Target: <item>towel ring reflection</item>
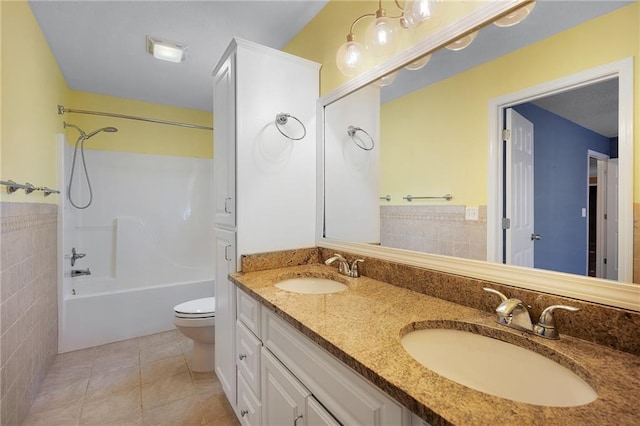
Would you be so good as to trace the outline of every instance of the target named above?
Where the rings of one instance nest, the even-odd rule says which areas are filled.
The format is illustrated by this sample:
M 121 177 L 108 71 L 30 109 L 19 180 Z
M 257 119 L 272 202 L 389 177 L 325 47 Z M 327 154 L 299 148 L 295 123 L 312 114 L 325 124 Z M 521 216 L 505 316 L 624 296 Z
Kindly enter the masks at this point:
M 303 123 L 299 119 L 292 115 L 287 113 L 278 113 L 275 118 L 275 123 L 276 127 L 281 134 L 291 140 L 299 140 L 303 139 L 306 135 L 306 128 Z M 281 126 L 287 124 L 289 118 L 291 118 L 298 122 L 302 128 L 303 132 L 302 136 L 298 138 L 292 137 L 286 134 L 280 127 Z
M 375 145 L 373 138 L 363 129 L 359 127 L 352 126 L 350 125 L 347 130 L 348 135 L 350 136 L 355 145 L 364 150 L 369 151 L 373 149 Z M 358 131 L 363 132 L 369 138 L 371 142 L 371 146 L 367 147 L 358 142 L 356 139 L 362 141 L 362 139 L 355 137 Z

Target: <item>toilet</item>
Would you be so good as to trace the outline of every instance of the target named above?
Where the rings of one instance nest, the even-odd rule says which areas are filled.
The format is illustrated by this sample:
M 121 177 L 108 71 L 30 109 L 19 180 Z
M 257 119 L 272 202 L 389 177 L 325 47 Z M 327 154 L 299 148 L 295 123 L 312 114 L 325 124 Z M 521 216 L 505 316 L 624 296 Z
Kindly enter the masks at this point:
M 188 301 L 174 306 L 174 323 L 177 329 L 185 336 L 193 340 L 193 352 L 190 361 L 191 370 L 198 372 L 209 372 L 214 370 L 214 347 L 215 325 L 215 297 L 207 297 Z

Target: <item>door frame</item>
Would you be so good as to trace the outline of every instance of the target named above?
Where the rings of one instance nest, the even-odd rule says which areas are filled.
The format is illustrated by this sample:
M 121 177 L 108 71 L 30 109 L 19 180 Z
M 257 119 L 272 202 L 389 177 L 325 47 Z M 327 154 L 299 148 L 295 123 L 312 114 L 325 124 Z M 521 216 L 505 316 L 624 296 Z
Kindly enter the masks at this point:
M 604 163 L 605 167 L 608 167 L 609 156 L 593 150 L 588 150 L 587 157 L 587 183 L 586 187 L 587 195 L 587 217 L 586 226 L 587 230 L 586 253 L 586 266 L 585 275 L 588 276 L 589 260 L 589 237 L 590 231 L 589 227 L 590 207 L 590 185 L 589 181 L 590 177 L 590 160 L 594 159 L 598 162 L 597 173 L 598 180 L 596 185 L 597 189 L 596 222 L 596 277 L 601 278 L 603 274 L 603 261 L 606 251 L 606 227 L 603 221 L 603 215 L 608 213 L 608 209 L 606 205 L 608 185 L 601 178 L 602 170 L 599 164 Z M 604 178 L 608 180 L 608 175 Z
M 633 95 L 633 59 L 631 57 L 544 83 L 493 99 L 489 101 L 488 127 L 489 131 L 488 150 L 487 257 L 488 262 L 501 263 L 503 248 L 501 220 L 503 209 L 503 160 L 502 131 L 504 124 L 503 111 L 507 108 L 540 98 L 615 78 L 618 78 L 619 86 L 618 123 L 619 181 L 626 184 L 619 186 L 618 192 L 619 214 L 619 230 L 618 253 L 619 270 L 618 281 L 629 283 L 633 281 Z

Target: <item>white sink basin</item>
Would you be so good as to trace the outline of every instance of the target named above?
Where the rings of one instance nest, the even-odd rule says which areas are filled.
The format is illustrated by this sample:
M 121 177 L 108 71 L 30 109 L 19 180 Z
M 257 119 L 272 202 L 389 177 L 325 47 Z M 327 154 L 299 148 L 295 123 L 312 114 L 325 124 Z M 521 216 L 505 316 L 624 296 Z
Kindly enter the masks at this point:
M 421 364 L 440 375 L 458 383 L 482 392 L 514 401 L 544 406 L 559 407 L 581 406 L 597 399 L 597 394 L 585 381 L 568 369 L 552 360 L 530 350 L 492 338 L 460 330 L 431 328 L 413 331 L 405 335 L 401 340 L 404 349 Z
M 276 287 L 286 291 L 305 294 L 326 294 L 340 292 L 348 289 L 347 285 L 330 279 L 313 277 L 300 277 L 281 281 L 275 284 Z

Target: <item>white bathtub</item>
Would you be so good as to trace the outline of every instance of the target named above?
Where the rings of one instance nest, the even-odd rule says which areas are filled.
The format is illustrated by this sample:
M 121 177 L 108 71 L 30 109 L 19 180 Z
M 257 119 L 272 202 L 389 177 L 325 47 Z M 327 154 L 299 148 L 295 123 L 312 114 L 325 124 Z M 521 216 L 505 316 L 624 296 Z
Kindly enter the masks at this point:
M 185 301 L 214 295 L 214 280 L 184 282 L 120 291 L 73 295 L 69 293 L 64 293 L 59 342 L 59 352 L 61 353 L 174 329 L 173 320 L 173 307 Z

